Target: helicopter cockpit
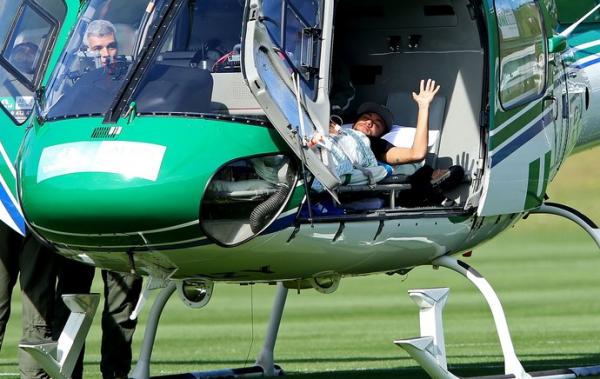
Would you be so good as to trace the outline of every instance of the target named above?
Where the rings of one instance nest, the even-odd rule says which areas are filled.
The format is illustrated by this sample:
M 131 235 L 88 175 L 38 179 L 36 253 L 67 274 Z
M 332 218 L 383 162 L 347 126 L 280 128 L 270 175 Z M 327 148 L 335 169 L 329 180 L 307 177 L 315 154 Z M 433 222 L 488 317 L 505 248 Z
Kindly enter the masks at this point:
M 243 0 L 202 0 L 185 2 L 170 24 L 167 33 L 154 40 L 150 37 L 160 25 L 158 21 L 168 9 L 170 2 L 158 0 L 132 0 L 124 4 L 111 0 L 92 0 L 88 4 L 73 33 L 45 94 L 44 114 L 47 119 L 92 115 L 105 116 L 113 102 L 126 87 L 127 77 L 135 70 L 135 93 L 132 98 L 138 105 L 137 114 L 192 114 L 215 115 L 233 114 L 242 115 L 259 115 L 263 113 L 244 83 L 240 70 L 240 55 L 241 23 L 244 6 Z M 99 31 L 90 30 L 103 22 L 107 28 L 99 33 L 112 35 L 114 42 L 109 48 L 113 49 L 109 60 L 105 59 L 106 52 L 92 48 L 89 38 Z M 149 48 L 156 52 L 147 55 Z

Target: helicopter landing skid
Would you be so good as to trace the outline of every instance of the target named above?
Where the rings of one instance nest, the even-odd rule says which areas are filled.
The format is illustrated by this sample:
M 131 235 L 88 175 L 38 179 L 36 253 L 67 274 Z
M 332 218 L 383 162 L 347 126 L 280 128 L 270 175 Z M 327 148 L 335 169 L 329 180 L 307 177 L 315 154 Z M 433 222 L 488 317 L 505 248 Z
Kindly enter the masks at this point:
M 574 222 L 585 230 L 600 248 L 600 229 L 593 221 L 583 214 L 575 209 L 562 204 L 547 202 L 545 202 L 538 208 L 530 212 L 533 214 L 551 214 L 564 217 Z
M 64 300 L 71 312 L 69 318 L 57 342 L 47 343 L 23 343 L 19 345 L 21 349 L 29 353 L 53 379 L 66 379 L 70 378 L 75 365 L 90 327 L 99 302 L 99 294 L 73 295 L 63 295 Z M 279 282 L 262 350 L 257 359 L 254 366 L 241 368 L 167 375 L 161 378 L 230 378 L 265 376 L 280 376 L 284 374 L 280 366 L 274 364 L 273 353 L 278 331 L 284 308 L 288 290 Z M 176 289 L 176 284 L 172 281 L 164 286 L 154 302 L 150 311 L 138 362 L 129 378 L 136 379 L 149 379 L 149 373 L 150 359 L 160 317 L 166 303 Z
M 196 372 L 180 374 L 175 374 L 155 377 L 172 379 L 179 378 L 195 378 L 199 379 L 218 378 L 235 378 L 265 376 L 278 376 L 283 375 L 283 371 L 280 366 L 274 364 L 274 348 L 280 323 L 283 313 L 288 289 L 284 287 L 282 283 L 278 282 L 277 287 L 277 291 L 274 302 L 263 347 L 254 365 L 249 367 L 200 372 Z M 176 287 L 174 281 L 163 288 L 155 300 L 150 312 L 137 365 L 130 376 L 133 379 L 146 379 L 150 377 L 149 372 L 150 361 L 158 324 L 160 316 L 167 301 L 174 292 Z
M 407 351 L 433 379 L 455 379 L 459 378 L 448 371 L 445 351 L 442 312 L 446 302 L 449 290 L 448 288 L 410 290 L 409 295 L 420 308 L 420 327 L 421 337 L 393 341 L 395 344 Z M 527 373 L 516 355 L 502 306 L 494 290 L 484 277 L 466 263 L 449 256 L 443 256 L 433 261 L 432 265 L 448 268 L 464 276 L 472 282 L 480 291 L 489 305 L 497 330 L 504 358 L 505 373 L 504 378 L 525 379 L 536 378 L 569 379 L 584 376 L 600 375 L 600 366 L 582 367 L 548 371 Z M 501 377 L 497 375 L 493 378 Z

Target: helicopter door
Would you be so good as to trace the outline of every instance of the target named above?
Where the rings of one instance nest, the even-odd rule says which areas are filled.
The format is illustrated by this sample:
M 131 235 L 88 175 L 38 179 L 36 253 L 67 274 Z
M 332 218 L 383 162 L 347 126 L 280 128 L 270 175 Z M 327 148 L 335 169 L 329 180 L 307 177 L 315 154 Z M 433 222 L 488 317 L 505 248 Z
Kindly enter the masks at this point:
M 554 79 L 554 85 L 549 86 L 550 95 L 545 98 L 547 101 L 551 101 L 554 107 L 554 123 L 553 134 L 549 136 L 552 142 L 552 150 L 553 150 L 550 175 L 548 179 L 552 179 L 557 172 L 561 164 L 567 157 L 568 144 L 571 124 L 570 120 L 571 114 L 570 110 L 571 98 L 568 90 L 566 68 L 560 52 L 553 54 L 553 62 L 549 66 L 551 75 Z
M 25 133 L 25 126 L 33 110 L 35 92 L 42 82 L 47 71 L 49 61 L 58 45 L 56 41 L 64 41 L 79 8 L 79 0 L 38 0 L 0 1 L 0 155 L 0 220 L 19 233 L 25 234 L 25 222 L 17 198 L 16 173 L 14 165 L 20 145 Z
M 333 2 L 321 0 L 249 0 L 247 4 L 243 48 L 242 71 L 253 94 L 278 132 L 306 166 L 326 188 L 331 189 L 340 184 L 340 178 L 329 168 L 327 149 L 307 149 L 304 144 L 316 132 L 327 135 L 329 120 L 329 102 L 327 90 L 328 86 L 327 80 L 330 60 Z
M 562 122 L 559 112 L 562 99 L 552 92 L 553 78 L 548 71 L 548 56 L 545 31 L 542 14 L 537 0 L 495 0 L 495 18 L 489 22 L 497 25 L 498 42 L 497 59 L 499 67 L 491 72 L 494 89 L 490 104 L 490 117 L 488 151 L 483 181 L 483 190 L 477 214 L 485 216 L 520 212 L 539 206 L 543 198 L 550 175 L 553 144 L 552 132 L 559 129 Z M 554 93 L 562 94 L 562 90 L 558 90 Z

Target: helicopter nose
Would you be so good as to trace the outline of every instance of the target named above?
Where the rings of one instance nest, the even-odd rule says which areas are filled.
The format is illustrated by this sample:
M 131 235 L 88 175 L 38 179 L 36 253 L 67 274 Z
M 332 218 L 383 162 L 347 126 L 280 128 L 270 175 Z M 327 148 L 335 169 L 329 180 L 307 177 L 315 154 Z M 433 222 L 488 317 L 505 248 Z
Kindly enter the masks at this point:
M 111 141 L 80 141 L 47 146 L 39 151 L 39 159 L 24 159 L 21 168 L 21 204 L 28 220 L 34 228 L 59 233 L 90 234 L 106 234 L 133 233 L 172 226 L 198 219 L 199 199 L 207 178 L 175 176 L 166 180 L 161 177 L 167 148 L 163 145 L 151 143 Z
M 55 180 L 50 180 L 33 185 L 23 185 L 22 206 L 27 218 L 33 226 L 42 228 L 70 233 L 134 233 L 138 231 L 150 230 L 179 223 L 184 220 L 197 219 L 196 212 L 183 212 L 166 199 L 170 196 L 167 189 L 163 190 L 146 185 L 141 180 L 123 179 L 120 183 L 111 174 L 101 173 L 73 174 Z M 197 196 L 199 192 L 195 192 L 196 196 L 191 198 L 178 197 L 178 204 L 188 203 L 191 209 L 198 205 Z M 102 186 L 91 187 L 100 182 Z
M 43 237 L 54 243 L 94 246 L 163 246 L 172 240 L 187 241 L 203 238 L 225 245 L 236 245 L 247 241 L 265 230 L 282 211 L 294 192 L 297 173 L 293 159 L 274 142 L 274 131 L 267 128 L 204 120 L 201 128 L 190 128 L 188 121 L 179 119 L 170 123 L 172 138 L 164 137 L 164 129 L 147 127 L 142 134 L 136 134 L 141 128 L 130 128 L 125 132 L 149 142 L 137 142 L 130 137 L 126 140 L 82 140 L 74 133 L 71 141 L 56 143 L 59 138 L 65 139 L 59 124 L 32 130 L 33 135 L 24 146 L 19 167 L 21 206 L 30 225 Z M 223 141 L 229 141 L 228 148 L 223 148 Z M 73 122 L 73 129 L 83 126 Z M 153 139 L 147 135 L 161 136 Z

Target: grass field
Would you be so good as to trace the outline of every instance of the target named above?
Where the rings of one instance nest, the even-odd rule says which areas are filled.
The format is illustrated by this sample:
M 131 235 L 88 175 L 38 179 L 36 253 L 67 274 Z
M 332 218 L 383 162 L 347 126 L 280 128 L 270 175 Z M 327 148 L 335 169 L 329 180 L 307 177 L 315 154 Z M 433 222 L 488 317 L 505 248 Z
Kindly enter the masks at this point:
M 452 288 L 444 316 L 449 367 L 460 375 L 501 374 L 503 370 L 502 356 L 489 311 L 476 289 L 459 275 L 444 269 L 418 268 L 405 277 L 383 275 L 343 280 L 338 291 L 330 295 L 321 295 L 314 291 L 290 292 L 275 352 L 276 358 L 291 378 L 426 378 L 425 374 L 405 352 L 392 344 L 392 340 L 416 336 L 419 332 L 417 308 L 405 293 L 410 288 L 445 286 Z M 600 254 L 592 240 L 572 223 L 554 216 L 533 215 L 496 239 L 476 249 L 467 261 L 488 278 L 503 302 L 517 353 L 527 370 L 540 370 L 600 363 Z M 152 375 L 228 367 L 239 367 L 251 364 L 260 349 L 275 288 L 263 285 L 251 286 L 216 285 L 214 297 L 205 309 L 189 310 L 175 298 L 169 302 L 162 318 L 154 350 Z M 550 200 L 574 206 L 600 222 L 598 148 L 570 159 L 549 189 Z M 16 348 L 20 332 L 20 303 L 15 296 L 12 317 L 0 359 L 0 378 L 13 378 L 17 371 Z M 87 340 L 86 378 L 99 378 L 99 314 Z M 141 326 L 136 334 L 134 355 L 138 352 L 143 333 Z M 100 283 L 95 281 L 96 291 L 100 291 Z M 147 318 L 148 305 L 141 322 Z

